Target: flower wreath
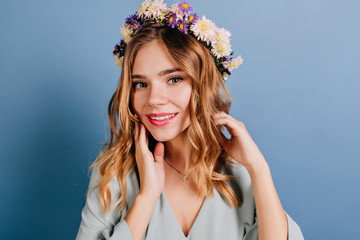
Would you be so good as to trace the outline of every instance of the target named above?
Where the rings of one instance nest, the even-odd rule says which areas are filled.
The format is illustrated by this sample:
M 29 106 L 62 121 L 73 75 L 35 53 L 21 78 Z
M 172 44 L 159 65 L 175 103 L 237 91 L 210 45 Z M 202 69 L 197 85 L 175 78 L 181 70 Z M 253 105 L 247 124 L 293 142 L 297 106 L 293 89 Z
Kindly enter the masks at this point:
M 232 70 L 239 67 L 243 60 L 240 55 L 236 58 L 232 57 L 233 53 L 231 48 L 230 39 L 231 33 L 226 29 L 217 27 L 212 21 L 203 16 L 200 19 L 197 14 L 191 12 L 193 8 L 190 4 L 184 1 L 173 5 L 168 9 L 163 0 L 154 0 L 156 1 L 145 0 L 135 14 L 127 17 L 125 23 L 121 28 L 121 33 L 123 38 L 120 43 L 116 44 L 113 53 L 115 61 L 118 66 L 122 67 L 123 59 L 127 45 L 138 30 L 147 25 L 152 23 L 156 23 L 178 29 L 185 34 L 189 34 L 193 36 L 208 49 L 209 49 L 214 59 L 216 65 L 224 80 L 226 80 Z

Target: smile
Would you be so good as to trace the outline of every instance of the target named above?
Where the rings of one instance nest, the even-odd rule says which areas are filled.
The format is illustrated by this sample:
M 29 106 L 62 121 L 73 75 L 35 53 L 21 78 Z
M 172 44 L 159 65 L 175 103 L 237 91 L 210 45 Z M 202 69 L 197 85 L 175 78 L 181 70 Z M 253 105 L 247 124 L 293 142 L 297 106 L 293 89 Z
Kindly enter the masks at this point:
M 175 113 L 173 114 L 160 117 L 152 117 L 150 116 L 151 119 L 156 120 L 160 120 L 169 119 L 175 115 Z
M 177 115 L 177 113 L 173 113 L 171 114 L 167 113 L 163 113 L 161 114 L 150 114 L 146 115 L 150 123 L 151 123 L 156 126 L 163 126 L 171 122 Z

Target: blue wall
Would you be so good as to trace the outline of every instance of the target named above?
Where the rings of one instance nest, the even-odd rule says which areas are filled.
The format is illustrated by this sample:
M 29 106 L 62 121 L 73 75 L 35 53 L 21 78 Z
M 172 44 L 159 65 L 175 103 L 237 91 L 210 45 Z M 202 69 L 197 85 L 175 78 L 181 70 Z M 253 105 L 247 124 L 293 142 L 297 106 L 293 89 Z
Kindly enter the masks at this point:
M 360 139 L 360 121 L 359 104 L 360 77 L 358 64 L 360 54 L 359 1 L 304 0 L 300 1 L 278 0 L 270 1 L 260 0 L 244 1 L 231 0 L 213 1 L 193 1 L 194 11 L 206 16 L 232 32 L 233 50 L 244 58 L 244 63 L 239 69 L 234 71 L 227 84 L 233 96 L 232 115 L 244 123 L 270 165 L 277 189 L 285 209 L 300 225 L 306 239 L 353 239 L 359 235 L 360 193 L 357 189 L 360 184 L 360 160 L 358 146 Z M 113 63 L 112 50 L 115 43 L 120 40 L 120 28 L 125 18 L 137 10 L 141 1 L 123 1 L 20 0 L 16 1 L 0 1 L 0 131 L 0 190 L 0 239 L 74 239 L 78 228 L 88 182 L 87 169 L 108 134 L 106 107 L 120 75 L 120 69 Z

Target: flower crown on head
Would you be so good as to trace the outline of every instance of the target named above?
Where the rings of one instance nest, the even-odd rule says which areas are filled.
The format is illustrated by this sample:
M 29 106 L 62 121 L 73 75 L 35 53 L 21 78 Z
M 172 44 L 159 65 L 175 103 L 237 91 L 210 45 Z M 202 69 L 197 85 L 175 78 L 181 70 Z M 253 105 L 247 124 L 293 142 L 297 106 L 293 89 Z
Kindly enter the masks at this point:
M 135 34 L 142 28 L 147 25 L 154 23 L 158 23 L 165 26 L 178 29 L 185 34 L 189 34 L 193 36 L 208 49 L 209 49 L 214 59 L 216 65 L 224 80 L 226 80 L 232 70 L 239 67 L 243 60 L 240 55 L 236 58 L 232 57 L 233 53 L 231 48 L 230 39 L 231 33 L 225 29 L 217 27 L 212 21 L 204 17 L 203 15 L 201 19 L 196 13 L 192 13 L 192 6 L 185 1 L 175 4 L 168 8 L 162 0 L 154 0 L 156 1 L 145 0 L 140 6 L 137 12 L 127 18 L 125 23 L 120 30 L 123 38 L 119 44 L 115 45 L 115 49 L 113 53 L 115 61 L 118 66 L 122 67 L 123 59 L 127 45 Z

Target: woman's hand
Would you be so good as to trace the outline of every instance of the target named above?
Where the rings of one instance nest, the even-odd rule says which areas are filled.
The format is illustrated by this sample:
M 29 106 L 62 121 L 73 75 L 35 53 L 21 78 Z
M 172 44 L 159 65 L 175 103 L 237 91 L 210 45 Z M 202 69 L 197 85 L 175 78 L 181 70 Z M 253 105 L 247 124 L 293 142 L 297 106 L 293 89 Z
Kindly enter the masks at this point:
M 270 170 L 263 156 L 242 122 L 238 121 L 222 111 L 215 114 L 214 119 L 217 125 L 224 125 L 232 137 L 228 139 L 222 134 L 222 144 L 224 148 L 236 161 L 245 166 L 249 173 L 251 178 L 256 206 L 258 227 L 258 239 L 287 239 L 287 220 L 286 215 L 283 209 L 272 180 Z
M 217 125 L 224 125 L 227 129 L 231 136 L 229 140 L 222 134 L 222 145 L 227 152 L 239 163 L 246 167 L 248 170 L 257 168 L 255 167 L 261 164 L 266 163 L 265 159 L 262 154 L 253 140 L 242 122 L 235 119 L 229 115 L 224 112 L 219 112 L 215 114 L 214 119 Z
M 144 234 L 149 223 L 153 210 L 160 195 L 163 189 L 165 177 L 163 157 L 164 155 L 164 145 L 160 142 L 155 146 L 154 155 L 151 152 L 148 147 L 147 128 L 141 123 L 135 122 L 135 133 L 134 137 L 135 147 L 135 153 L 136 163 L 139 171 L 140 183 L 140 191 L 126 215 L 125 220 L 131 232 L 132 239 L 143 239 Z
M 135 122 L 135 156 L 140 178 L 140 190 L 139 194 L 143 196 L 149 197 L 153 197 L 157 199 L 163 190 L 165 177 L 163 157 L 164 155 L 164 145 L 160 142 L 155 146 L 154 155 L 151 152 L 148 147 L 148 140 L 147 136 L 148 132 L 145 126 L 141 123 Z

